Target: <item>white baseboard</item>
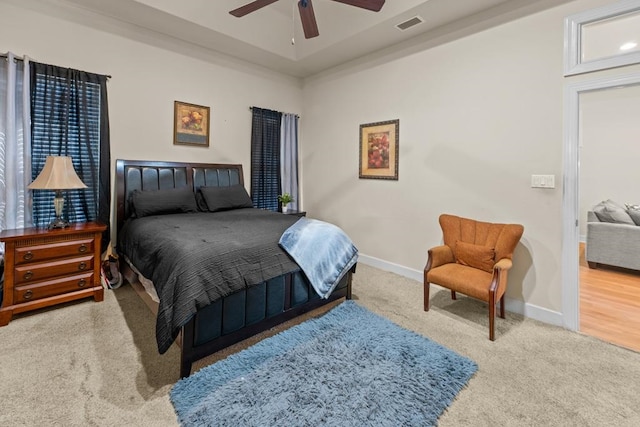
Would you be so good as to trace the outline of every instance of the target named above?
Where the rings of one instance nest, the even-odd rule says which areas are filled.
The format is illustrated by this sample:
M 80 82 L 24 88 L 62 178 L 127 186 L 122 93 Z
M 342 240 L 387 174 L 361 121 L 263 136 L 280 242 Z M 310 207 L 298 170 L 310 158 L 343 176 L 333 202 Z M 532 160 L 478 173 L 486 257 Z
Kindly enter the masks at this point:
M 563 318 L 562 313 L 554 311 L 518 300 L 505 297 L 505 307 L 508 311 L 522 315 L 526 317 L 557 326 L 563 326 Z M 423 281 L 423 271 L 414 269 L 377 258 L 360 253 L 358 257 L 358 262 L 386 271 L 391 272 L 422 283 Z
M 554 311 L 515 299 L 505 297 L 505 306 L 506 310 L 523 315 L 523 316 L 549 324 L 557 326 L 564 327 L 562 313 Z
M 358 255 L 358 262 L 390 272 L 415 280 L 422 283 L 423 279 L 423 271 L 413 269 L 397 264 L 396 264 L 360 253 Z

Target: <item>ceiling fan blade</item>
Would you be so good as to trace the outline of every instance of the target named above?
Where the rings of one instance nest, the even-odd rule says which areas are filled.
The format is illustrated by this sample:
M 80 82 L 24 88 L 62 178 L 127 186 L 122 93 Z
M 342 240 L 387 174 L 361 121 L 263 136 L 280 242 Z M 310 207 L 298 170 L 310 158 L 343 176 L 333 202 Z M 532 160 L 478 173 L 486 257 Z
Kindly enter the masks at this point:
M 369 10 L 376 12 L 380 11 L 384 4 L 385 4 L 385 0 L 333 0 L 333 1 L 353 6 Z
M 257 0 L 252 2 L 233 10 L 228 13 L 236 17 L 242 17 L 248 14 L 271 4 L 279 0 Z
M 302 25 L 306 39 L 317 37 L 319 34 L 318 28 L 311 0 L 306 0 L 306 6 L 303 6 L 303 2 L 301 1 L 298 2 L 298 6 L 301 19 Z

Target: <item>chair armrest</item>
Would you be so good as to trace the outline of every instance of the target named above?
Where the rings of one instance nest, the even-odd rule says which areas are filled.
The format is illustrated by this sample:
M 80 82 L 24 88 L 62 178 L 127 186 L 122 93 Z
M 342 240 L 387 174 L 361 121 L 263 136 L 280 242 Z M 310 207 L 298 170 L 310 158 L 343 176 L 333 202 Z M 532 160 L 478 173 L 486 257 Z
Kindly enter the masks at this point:
M 512 260 L 507 258 L 503 258 L 494 264 L 494 270 L 498 269 L 499 270 L 509 270 L 512 266 Z
M 425 267 L 425 271 L 428 271 L 433 268 L 449 263 L 456 262 L 452 251 L 450 247 L 446 245 L 442 245 L 430 249 L 428 252 L 428 259 L 427 263 Z
M 512 266 L 512 260 L 507 258 L 502 258 L 495 263 L 493 269 L 493 274 L 491 283 L 489 287 L 490 293 L 493 293 L 498 300 L 503 296 L 506 290 L 507 284 L 507 275 L 508 271 Z

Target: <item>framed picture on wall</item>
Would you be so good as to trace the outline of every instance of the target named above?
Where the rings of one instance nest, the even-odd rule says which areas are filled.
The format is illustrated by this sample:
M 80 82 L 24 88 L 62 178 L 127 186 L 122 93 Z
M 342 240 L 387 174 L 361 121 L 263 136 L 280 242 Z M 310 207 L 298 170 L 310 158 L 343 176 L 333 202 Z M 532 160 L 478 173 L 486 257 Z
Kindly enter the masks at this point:
M 399 119 L 388 121 L 364 124 L 360 125 L 360 135 L 359 178 L 364 179 L 377 179 L 398 180 L 399 136 Z
M 210 108 L 206 106 L 202 106 L 178 101 L 174 101 L 174 145 L 189 145 L 207 147 L 209 146 L 210 116 Z

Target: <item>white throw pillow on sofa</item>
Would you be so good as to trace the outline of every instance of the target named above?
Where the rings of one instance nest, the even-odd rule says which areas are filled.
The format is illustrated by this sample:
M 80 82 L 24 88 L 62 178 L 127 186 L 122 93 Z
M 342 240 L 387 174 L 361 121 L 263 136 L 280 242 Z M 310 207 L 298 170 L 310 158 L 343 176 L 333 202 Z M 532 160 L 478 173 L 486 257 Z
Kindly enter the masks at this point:
M 593 211 L 601 222 L 619 223 L 633 225 L 637 225 L 624 207 L 609 199 L 598 204 L 593 209 Z
M 635 224 L 640 226 L 640 205 L 625 204 L 626 208 L 627 208 L 627 212 L 634 222 Z

